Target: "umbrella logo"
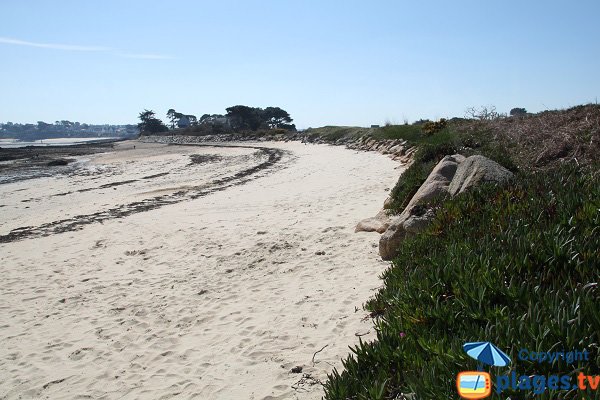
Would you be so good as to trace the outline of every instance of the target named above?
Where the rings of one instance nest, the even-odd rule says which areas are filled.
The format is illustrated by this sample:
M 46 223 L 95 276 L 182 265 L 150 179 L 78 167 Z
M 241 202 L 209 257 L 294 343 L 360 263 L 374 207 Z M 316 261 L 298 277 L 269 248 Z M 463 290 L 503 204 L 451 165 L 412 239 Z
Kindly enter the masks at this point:
M 490 342 L 472 342 L 463 344 L 463 349 L 468 355 L 481 363 L 493 366 L 498 366 L 500 367 L 508 365 L 511 361 L 509 357 L 502 351 Z
M 458 374 L 456 382 L 458 392 L 461 397 L 465 399 L 482 399 L 488 397 L 491 393 L 491 378 L 488 372 L 483 372 L 483 364 L 494 366 L 506 366 L 511 362 L 510 358 L 502 351 L 490 342 L 470 342 L 463 345 L 464 351 L 471 357 L 478 361 L 478 371 L 464 371 Z

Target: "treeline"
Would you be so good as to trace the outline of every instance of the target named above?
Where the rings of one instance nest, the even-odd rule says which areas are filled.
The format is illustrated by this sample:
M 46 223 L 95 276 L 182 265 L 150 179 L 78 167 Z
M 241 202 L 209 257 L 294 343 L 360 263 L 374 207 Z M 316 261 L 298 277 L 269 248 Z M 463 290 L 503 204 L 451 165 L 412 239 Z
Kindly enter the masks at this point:
M 214 134 L 277 129 L 295 131 L 296 128 L 289 113 L 279 107 L 268 107 L 264 108 L 236 105 L 226 109 L 226 114 L 203 114 L 199 120 L 195 115 L 182 113 L 170 108 L 166 115 L 169 125 L 165 124 L 162 120 L 156 117 L 156 113 L 151 110 L 145 110 L 139 114 L 140 121 L 138 128 L 142 134 L 158 134 L 176 130 L 180 133 L 205 135 Z
M 106 124 L 100 125 L 96 125 L 65 120 L 57 121 L 53 124 L 42 121 L 35 123 L 27 123 L 23 124 L 10 122 L 0 123 L 0 138 L 14 138 L 24 140 L 35 140 L 64 137 L 83 137 L 132 136 L 138 133 L 136 125 L 112 125 Z

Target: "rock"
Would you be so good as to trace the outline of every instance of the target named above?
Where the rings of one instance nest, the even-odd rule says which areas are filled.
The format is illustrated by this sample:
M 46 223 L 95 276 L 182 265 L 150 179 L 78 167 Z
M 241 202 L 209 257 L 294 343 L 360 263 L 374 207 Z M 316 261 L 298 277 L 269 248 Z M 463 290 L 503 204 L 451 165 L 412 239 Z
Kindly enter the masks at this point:
M 412 210 L 416 205 L 433 200 L 437 197 L 447 194 L 449 186 L 455 174 L 460 163 L 464 161 L 465 157 L 459 154 L 445 156 L 437 165 L 436 165 L 425 181 L 412 198 L 406 208 L 406 210 Z
M 474 186 L 484 182 L 490 182 L 503 183 L 512 179 L 514 175 L 508 170 L 494 161 L 479 155 L 475 155 L 469 157 L 462 162 L 458 168 L 448 188 L 449 193 L 453 196 L 462 192 Z
M 292 368 L 290 372 L 293 373 L 301 373 L 303 369 L 303 367 L 301 366 L 296 366 Z
M 367 218 L 359 222 L 355 228 L 355 232 L 371 232 L 384 233 L 388 228 L 390 224 L 390 218 L 387 214 L 385 209 L 382 209 L 376 216 L 371 218 Z
M 459 154 L 445 156 L 434 168 L 425 181 L 412 198 L 403 212 L 398 216 L 393 218 L 387 229 L 380 238 L 379 243 L 379 253 L 383 260 L 390 260 L 398 254 L 397 250 L 400 244 L 406 237 L 423 231 L 434 217 L 433 211 L 417 206 L 421 206 L 437 197 L 448 194 L 448 188 L 459 166 L 466 158 Z
M 390 260 L 397 256 L 400 243 L 406 238 L 414 235 L 422 231 L 427 227 L 434 216 L 433 210 L 427 210 L 423 215 L 411 215 L 407 210 L 392 220 L 387 230 L 381 235 L 379 242 L 379 254 L 383 260 Z
M 435 214 L 432 209 L 427 209 L 424 214 L 420 215 L 412 215 L 407 219 L 405 221 L 403 225 L 404 230 L 410 234 L 414 234 L 418 233 L 422 231 L 429 225 L 430 221 L 434 218 Z
M 513 174 L 499 164 L 485 157 L 477 155 L 466 158 L 461 155 L 445 156 L 434 168 L 423 184 L 415 194 L 403 212 L 392 220 L 387 229 L 380 238 L 379 245 L 380 256 L 385 260 L 390 260 L 397 256 L 400 244 L 406 237 L 417 234 L 425 229 L 434 217 L 434 211 L 426 208 L 426 203 L 438 197 L 448 194 L 453 196 L 481 183 L 486 182 L 506 182 L 513 178 Z
M 397 249 L 400 243 L 403 241 L 407 234 L 407 232 L 404 228 L 404 224 L 410 215 L 404 213 L 393 219 L 390 225 L 380 238 L 379 243 L 379 253 L 382 259 L 387 261 L 393 259 L 397 254 Z
M 60 159 L 53 160 L 47 163 L 47 166 L 64 166 L 69 164 L 72 160 L 64 159 L 60 158 Z
M 402 145 L 398 144 L 396 145 L 391 147 L 389 150 L 390 153 L 393 153 L 398 155 L 402 155 L 403 151 L 404 150 Z

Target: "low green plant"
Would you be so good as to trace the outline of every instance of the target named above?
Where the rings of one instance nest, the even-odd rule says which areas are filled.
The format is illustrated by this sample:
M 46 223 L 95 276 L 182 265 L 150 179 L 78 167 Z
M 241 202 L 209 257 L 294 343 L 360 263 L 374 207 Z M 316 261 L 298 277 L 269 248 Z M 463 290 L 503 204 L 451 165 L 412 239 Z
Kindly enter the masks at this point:
M 325 398 L 329 400 L 366 399 L 375 398 L 396 399 L 407 393 L 414 393 L 418 399 L 445 399 L 457 397 L 454 381 L 458 371 L 477 369 L 476 361 L 467 356 L 461 348 L 466 341 L 490 341 L 506 351 L 513 361 L 507 368 L 492 368 L 492 374 L 544 375 L 557 374 L 575 376 L 581 371 L 588 375 L 600 374 L 600 314 L 598 310 L 600 299 L 598 252 L 600 248 L 600 178 L 594 172 L 597 168 L 585 169 L 563 166 L 550 171 L 519 173 L 513 183 L 505 187 L 485 185 L 451 199 L 439 201 L 434 221 L 427 230 L 401 243 L 400 255 L 383 274 L 384 286 L 365 306 L 375 316 L 376 342 L 361 342 L 352 349 L 353 354 L 343 361 L 343 371 L 334 370 L 325 384 Z M 536 363 L 518 360 L 517 353 L 522 348 L 540 351 L 586 349 L 590 352 L 590 361 Z M 594 398 L 595 392 L 572 392 L 545 392 L 536 398 L 557 399 Z M 528 398 L 532 393 L 508 390 L 499 395 L 493 392 L 491 399 Z
M 378 129 L 374 132 L 373 137 L 380 139 L 401 139 L 409 142 L 410 143 L 416 143 L 422 135 L 420 126 L 414 125 L 387 125 Z
M 326 126 L 318 128 L 310 128 L 305 131 L 305 134 L 310 138 L 318 138 L 324 141 L 332 143 L 340 139 L 356 139 L 362 136 L 366 136 L 372 133 L 373 129 L 369 128 L 342 126 Z
M 419 124 L 414 124 L 412 125 L 397 125 L 385 126 L 375 130 L 371 136 L 375 138 L 375 139 L 390 140 L 398 139 L 403 140 L 410 146 L 417 146 L 427 144 L 433 145 L 452 142 L 460 142 L 461 140 L 462 133 L 454 128 L 451 124 L 447 124 L 441 129 L 437 131 L 435 135 L 423 135 L 423 125 Z
M 392 201 L 388 207 L 390 214 L 398 214 L 403 211 L 406 206 L 418 189 L 423 184 L 434 167 L 445 155 L 454 154 L 458 151 L 458 146 L 451 142 L 442 142 L 434 144 L 422 144 L 415 153 L 412 164 L 403 172 L 390 194 Z
M 435 165 L 433 161 L 428 162 L 414 162 L 403 172 L 390 194 L 392 201 L 388 207 L 388 211 L 392 214 L 398 214 L 402 212 L 422 184 L 426 179 Z

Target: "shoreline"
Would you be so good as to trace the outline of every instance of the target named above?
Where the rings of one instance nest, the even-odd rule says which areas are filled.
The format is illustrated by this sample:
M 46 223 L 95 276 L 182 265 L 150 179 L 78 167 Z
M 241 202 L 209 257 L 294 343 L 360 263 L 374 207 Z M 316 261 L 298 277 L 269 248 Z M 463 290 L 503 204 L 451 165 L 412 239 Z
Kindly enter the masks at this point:
M 209 188 L 205 185 L 185 188 L 173 194 L 166 194 L 139 201 L 119 205 L 113 208 L 96 212 L 92 214 L 78 215 L 74 217 L 50 222 L 37 226 L 17 227 L 4 235 L 0 234 L 0 243 L 7 243 L 19 240 L 78 230 L 87 224 L 102 223 L 111 219 L 123 218 L 138 213 L 156 209 L 164 206 L 198 198 L 218 191 L 225 190 L 230 187 L 243 184 L 260 176 L 258 173 L 274 168 L 283 158 L 285 152 L 265 147 L 231 145 L 227 147 L 255 149 L 261 153 L 255 157 L 266 158 L 262 162 L 249 168 L 237 172 L 233 175 L 221 178 L 212 182 Z M 96 188 L 86 188 L 77 190 L 83 192 L 100 189 L 113 188 L 122 184 L 131 184 L 137 180 L 127 180 L 120 182 L 115 182 L 102 185 Z M 145 180 L 163 176 L 169 173 L 161 173 L 140 178 Z M 54 196 L 65 196 L 74 192 L 55 193 Z M 211 145 L 206 147 L 220 147 Z
M 104 137 L 106 138 L 98 137 L 55 137 L 57 138 L 52 138 L 29 140 L 24 140 L 16 138 L 8 138 L 0 139 L 0 149 L 30 148 L 49 147 L 64 147 L 107 143 L 116 142 L 135 139 L 135 137 Z M 74 141 L 75 139 L 79 139 L 79 141 Z
M 49 177 L 58 174 L 67 174 L 72 172 L 78 166 L 73 164 L 79 160 L 97 154 L 114 150 L 115 144 L 127 141 L 125 140 L 112 140 L 96 143 L 88 143 L 68 145 L 44 146 L 32 146 L 5 148 L 0 148 L 0 185 L 25 180 L 43 177 Z

